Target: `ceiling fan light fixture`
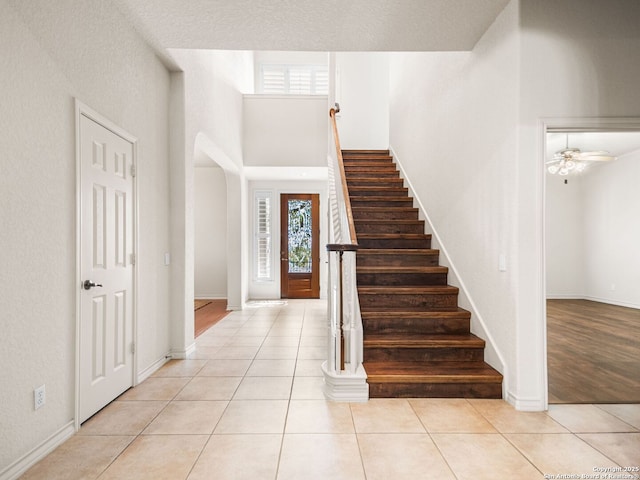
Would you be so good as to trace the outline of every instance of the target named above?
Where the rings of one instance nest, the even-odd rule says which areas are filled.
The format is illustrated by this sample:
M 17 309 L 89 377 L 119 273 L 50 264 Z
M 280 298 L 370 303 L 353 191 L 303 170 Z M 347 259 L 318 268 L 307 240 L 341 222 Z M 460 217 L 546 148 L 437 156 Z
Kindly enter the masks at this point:
M 592 162 L 598 162 L 615 160 L 617 158 L 612 156 L 606 151 L 595 151 L 583 152 L 578 148 L 568 148 L 568 133 L 566 136 L 566 145 L 564 149 L 558 151 L 553 155 L 553 159 L 547 163 L 547 171 L 551 174 L 558 174 L 564 176 L 574 173 L 580 173 L 585 171 Z

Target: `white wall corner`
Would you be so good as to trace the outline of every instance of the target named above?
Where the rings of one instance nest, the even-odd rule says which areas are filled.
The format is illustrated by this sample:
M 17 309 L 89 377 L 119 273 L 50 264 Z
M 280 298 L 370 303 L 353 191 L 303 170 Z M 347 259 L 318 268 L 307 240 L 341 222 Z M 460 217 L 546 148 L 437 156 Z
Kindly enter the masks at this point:
M 190 355 L 196 351 L 196 343 L 194 342 L 182 350 L 172 349 L 171 354 L 171 358 L 174 359 L 187 359 Z
M 26 472 L 26 471 L 72 436 L 75 432 L 75 420 L 71 420 L 43 442 L 26 454 L 0 472 L 0 480 L 13 480 L 17 479 Z
M 168 352 L 163 356 L 154 362 L 149 366 L 142 371 L 137 374 L 136 379 L 136 385 L 138 385 L 144 381 L 152 375 L 162 367 L 166 363 L 172 358 L 172 354 Z

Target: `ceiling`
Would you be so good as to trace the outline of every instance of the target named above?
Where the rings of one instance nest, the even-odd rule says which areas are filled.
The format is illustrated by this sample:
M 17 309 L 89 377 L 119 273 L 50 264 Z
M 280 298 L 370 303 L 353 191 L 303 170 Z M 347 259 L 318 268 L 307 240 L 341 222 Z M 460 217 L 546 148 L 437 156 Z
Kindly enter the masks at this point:
M 161 53 L 168 48 L 238 50 L 331 51 L 456 51 L 471 50 L 510 0 L 188 0 L 115 0 L 118 7 L 154 48 Z

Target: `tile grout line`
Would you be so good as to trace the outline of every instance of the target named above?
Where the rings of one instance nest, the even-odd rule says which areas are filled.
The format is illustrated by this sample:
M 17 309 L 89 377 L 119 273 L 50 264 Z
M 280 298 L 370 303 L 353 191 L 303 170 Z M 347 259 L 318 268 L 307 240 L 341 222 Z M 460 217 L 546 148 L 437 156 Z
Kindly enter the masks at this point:
M 440 456 L 451 473 L 456 480 L 460 480 L 458 476 L 449 462 L 442 451 L 440 447 L 433 437 L 432 433 L 422 420 L 423 419 L 419 416 L 409 398 L 408 402 L 410 407 L 424 428 L 426 433 L 436 449 Z

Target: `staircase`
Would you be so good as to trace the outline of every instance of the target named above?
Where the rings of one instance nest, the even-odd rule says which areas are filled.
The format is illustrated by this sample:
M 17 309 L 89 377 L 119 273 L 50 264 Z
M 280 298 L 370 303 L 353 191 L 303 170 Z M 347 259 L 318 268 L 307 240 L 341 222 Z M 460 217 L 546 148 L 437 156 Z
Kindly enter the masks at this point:
M 484 341 L 470 333 L 470 312 L 458 307 L 458 288 L 447 285 L 448 268 L 439 266 L 439 251 L 431 249 L 431 235 L 425 234 L 424 221 L 418 219 L 418 214 L 388 151 L 362 150 L 356 151 L 342 150 L 344 166 L 359 248 L 357 255 L 357 274 L 358 292 L 364 332 L 364 365 L 368 378 L 370 397 L 435 397 L 502 398 L 502 375 L 484 362 Z

